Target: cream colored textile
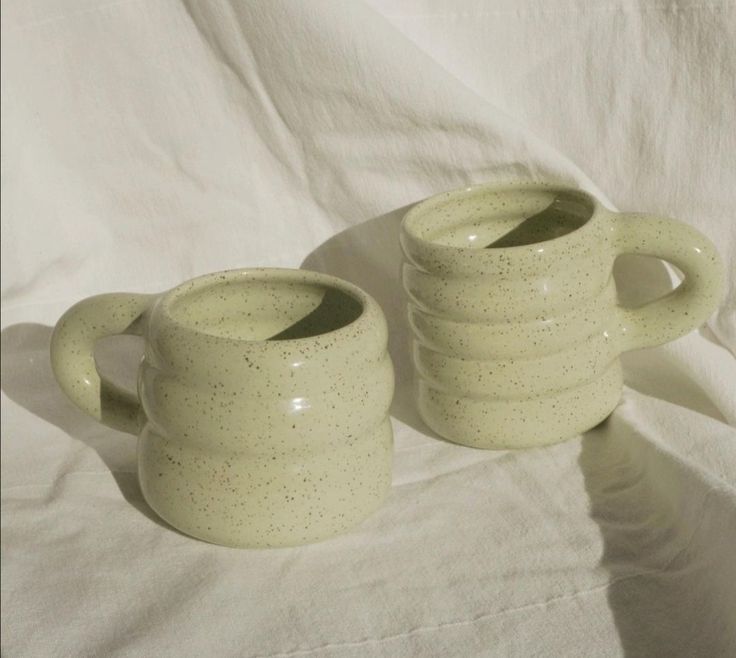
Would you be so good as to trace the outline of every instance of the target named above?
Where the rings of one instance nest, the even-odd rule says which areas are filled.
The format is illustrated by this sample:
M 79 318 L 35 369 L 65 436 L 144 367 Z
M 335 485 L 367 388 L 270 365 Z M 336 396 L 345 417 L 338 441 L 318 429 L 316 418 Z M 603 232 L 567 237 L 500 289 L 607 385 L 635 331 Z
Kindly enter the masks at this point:
M 736 129 L 736 12 L 730 0 L 694 2 L 373 0 L 365 2 L 107 0 L 6 0 L 2 18 L 2 646 L 3 656 L 324 656 L 340 658 L 423 656 L 736 656 L 736 290 L 733 273 L 736 256 Z M 141 498 L 135 475 L 135 439 L 97 425 L 65 400 L 51 378 L 47 354 L 50 328 L 66 307 L 84 296 L 109 291 L 157 292 L 209 270 L 266 265 L 322 269 L 361 284 L 380 301 L 389 319 L 398 383 L 393 413 L 396 441 L 394 488 L 384 508 L 348 535 L 305 548 L 241 552 L 188 539 L 158 522 Z M 667 213 L 696 225 L 719 245 L 729 269 L 728 299 L 707 327 L 667 346 L 624 356 L 627 384 L 621 404 L 607 422 L 583 436 L 551 448 L 514 453 L 477 451 L 440 442 L 425 431 L 412 406 L 396 231 L 402 208 L 434 192 L 509 177 L 553 177 L 584 187 L 618 209 Z M 633 302 L 668 288 L 671 276 L 660 263 L 626 257 L 617 266 L 624 297 Z M 101 346 L 108 370 L 128 357 L 121 376 L 130 378 L 139 344 L 124 339 Z

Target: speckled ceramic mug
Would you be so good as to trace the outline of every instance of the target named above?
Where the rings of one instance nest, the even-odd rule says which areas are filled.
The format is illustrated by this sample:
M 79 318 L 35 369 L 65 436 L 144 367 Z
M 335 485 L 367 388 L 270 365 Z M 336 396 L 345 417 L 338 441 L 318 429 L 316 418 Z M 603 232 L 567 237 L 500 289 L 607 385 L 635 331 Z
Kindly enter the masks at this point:
M 51 355 L 53 370 L 63 390 L 78 406 L 105 424 L 140 436 L 138 448 L 139 478 L 145 499 L 162 518 L 185 533 L 214 543 L 243 547 L 285 546 L 317 541 L 346 530 L 377 508 L 391 485 L 392 433 L 388 412 L 394 385 L 392 365 L 387 352 L 387 327 L 381 309 L 371 297 L 352 284 L 327 275 L 302 270 L 254 269 L 216 273 L 197 278 L 160 295 L 108 294 L 89 298 L 72 307 L 58 322 L 52 338 Z M 125 332 L 145 336 L 145 353 L 139 369 L 137 396 L 125 393 L 99 378 L 92 353 L 96 339 Z
M 700 325 L 717 305 L 722 291 L 723 267 L 712 244 L 701 233 L 675 220 L 647 215 L 611 212 L 585 192 L 553 185 L 523 183 L 506 185 L 479 185 L 435 196 L 413 207 L 403 219 L 401 241 L 407 261 L 403 269 L 403 282 L 409 297 L 409 319 L 414 335 L 413 349 L 419 412 L 430 428 L 451 441 L 479 448 L 518 448 L 549 444 L 577 435 L 605 419 L 617 405 L 622 389 L 621 352 L 671 341 Z M 636 310 L 619 306 L 611 268 L 616 257 L 625 253 L 652 255 L 670 262 L 684 272 L 684 281 L 675 291 Z

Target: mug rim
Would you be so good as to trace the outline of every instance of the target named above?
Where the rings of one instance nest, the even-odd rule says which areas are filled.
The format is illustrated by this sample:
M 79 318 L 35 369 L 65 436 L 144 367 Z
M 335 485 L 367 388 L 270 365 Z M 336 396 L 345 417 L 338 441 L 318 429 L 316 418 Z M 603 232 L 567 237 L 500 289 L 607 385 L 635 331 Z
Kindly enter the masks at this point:
M 208 273 L 186 280 L 163 294 L 156 305 L 166 322 L 176 327 L 179 331 L 232 345 L 243 345 L 269 347 L 276 345 L 283 347 L 304 345 L 324 337 L 337 338 L 343 333 L 347 339 L 354 332 L 356 325 L 365 323 L 375 315 L 377 304 L 364 290 L 352 283 L 335 276 L 311 270 L 287 268 L 256 267 L 254 268 L 238 268 Z M 184 299 L 193 292 L 227 282 L 248 280 L 293 283 L 299 283 L 310 286 L 320 286 L 337 290 L 349 295 L 361 305 L 361 312 L 348 323 L 335 329 L 310 336 L 295 338 L 286 338 L 275 341 L 267 339 L 251 339 L 223 336 L 193 327 L 177 318 L 173 308 L 174 304 Z
M 489 255 L 502 253 L 507 254 L 542 253 L 548 248 L 566 247 L 568 243 L 580 238 L 583 234 L 589 232 L 604 210 L 599 200 L 589 192 L 565 183 L 553 181 L 502 181 L 480 183 L 435 194 L 414 205 L 404 216 L 401 223 L 401 231 L 414 241 L 429 249 L 448 254 L 465 254 L 482 252 Z M 558 237 L 533 243 L 488 249 L 480 249 L 476 247 L 458 246 L 443 244 L 421 236 L 412 225 L 418 221 L 420 217 L 436 209 L 441 204 L 482 192 L 496 193 L 505 191 L 536 191 L 554 193 L 568 193 L 581 197 L 590 203 L 592 209 L 590 215 L 582 225 Z

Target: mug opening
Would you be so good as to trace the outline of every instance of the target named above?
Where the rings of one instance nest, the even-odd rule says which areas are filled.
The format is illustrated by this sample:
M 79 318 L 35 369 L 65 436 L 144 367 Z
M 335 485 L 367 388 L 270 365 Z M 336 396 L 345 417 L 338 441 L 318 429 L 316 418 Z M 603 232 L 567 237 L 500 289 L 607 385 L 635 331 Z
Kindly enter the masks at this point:
M 173 290 L 167 304 L 167 314 L 173 321 L 189 330 L 219 338 L 244 341 L 282 341 L 312 338 L 343 329 L 358 320 L 365 310 L 365 302 L 351 286 L 332 284 L 322 275 L 305 271 L 245 270 L 203 276 Z
M 420 239 L 435 245 L 460 249 L 489 250 L 529 246 L 557 240 L 583 228 L 593 217 L 596 203 L 590 196 L 578 190 L 529 185 L 502 187 L 478 186 L 432 198 L 416 207 L 407 217 L 406 229 Z

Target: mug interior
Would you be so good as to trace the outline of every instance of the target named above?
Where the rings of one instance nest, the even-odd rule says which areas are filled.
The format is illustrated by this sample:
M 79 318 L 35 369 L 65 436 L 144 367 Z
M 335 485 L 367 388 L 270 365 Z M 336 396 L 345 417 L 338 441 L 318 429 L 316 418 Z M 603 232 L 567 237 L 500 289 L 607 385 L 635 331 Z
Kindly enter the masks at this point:
M 362 313 L 364 305 L 361 299 L 347 291 L 326 283 L 297 280 L 285 275 L 254 276 L 250 275 L 228 277 L 224 275 L 208 284 L 192 286 L 189 291 L 178 291 L 168 311 L 171 318 L 192 330 L 218 337 L 251 341 L 269 341 L 290 340 L 313 337 L 340 329 L 356 321 Z
M 514 247 L 544 242 L 558 238 L 577 230 L 587 223 L 593 215 L 595 207 L 594 201 L 586 194 L 572 189 L 554 188 L 497 188 L 479 187 L 448 194 L 428 201 L 426 207 L 422 203 L 408 218 L 406 229 L 421 239 L 440 245 L 459 248 L 490 249 Z

